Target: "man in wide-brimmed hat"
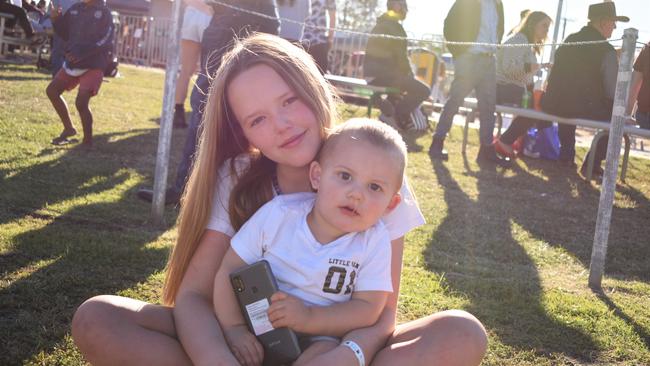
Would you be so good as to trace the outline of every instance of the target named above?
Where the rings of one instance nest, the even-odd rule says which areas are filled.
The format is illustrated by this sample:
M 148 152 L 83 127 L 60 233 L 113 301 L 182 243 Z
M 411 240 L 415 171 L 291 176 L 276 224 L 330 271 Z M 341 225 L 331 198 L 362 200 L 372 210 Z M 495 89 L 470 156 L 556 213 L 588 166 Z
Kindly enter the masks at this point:
M 564 117 L 607 121 L 611 120 L 618 68 L 617 54 L 613 46 L 606 41 L 612 34 L 617 22 L 628 22 L 630 18 L 617 15 L 614 2 L 604 2 L 590 5 L 588 13 L 589 23 L 578 32 L 570 35 L 566 38 L 565 43 L 589 41 L 603 41 L 603 43 L 580 45 L 563 44 L 559 47 L 555 56 L 555 63 L 550 73 L 546 92 L 542 99 L 542 109 L 549 113 Z M 563 165 L 573 167 L 575 154 L 575 126 L 560 124 L 559 128 L 560 148 L 560 161 Z M 602 176 L 601 163 L 606 154 L 607 139 L 603 138 L 595 149 L 588 154 L 595 154 L 595 164 L 591 176 Z M 587 164 L 582 164 L 581 173 L 586 176 Z

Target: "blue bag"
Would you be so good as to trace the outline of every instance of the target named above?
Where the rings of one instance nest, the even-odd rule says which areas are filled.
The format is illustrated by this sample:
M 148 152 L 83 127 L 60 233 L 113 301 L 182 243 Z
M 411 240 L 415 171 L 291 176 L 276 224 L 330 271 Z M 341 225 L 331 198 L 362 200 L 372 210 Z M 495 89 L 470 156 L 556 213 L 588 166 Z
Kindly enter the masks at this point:
M 558 135 L 558 128 L 557 124 L 553 124 L 552 126 L 540 129 L 534 128 L 530 128 L 526 136 L 525 149 L 542 158 L 550 160 L 556 160 L 559 158 L 560 148 L 560 143 Z

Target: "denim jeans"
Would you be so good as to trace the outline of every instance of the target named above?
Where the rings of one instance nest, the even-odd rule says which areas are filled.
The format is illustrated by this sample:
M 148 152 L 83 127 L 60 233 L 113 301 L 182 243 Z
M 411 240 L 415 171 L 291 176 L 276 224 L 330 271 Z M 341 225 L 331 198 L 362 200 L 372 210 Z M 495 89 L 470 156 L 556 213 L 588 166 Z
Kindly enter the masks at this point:
M 454 79 L 451 85 L 448 100 L 443 109 L 436 129 L 435 136 L 442 139 L 450 130 L 454 117 L 465 98 L 471 91 L 475 89 L 480 113 L 480 145 L 492 145 L 495 120 L 496 88 L 496 68 L 495 57 L 490 54 L 478 54 L 466 53 L 454 59 Z
M 200 72 L 197 78 L 190 97 L 190 103 L 192 111 L 182 154 L 181 160 L 177 168 L 177 173 L 175 183 L 172 188 L 179 193 L 183 192 L 193 161 L 197 146 L 199 131 L 203 115 L 203 109 L 207 99 L 207 93 L 210 85 L 210 81 L 204 72 Z
M 642 112 L 637 110 L 635 114 L 635 118 L 637 122 L 638 125 L 642 128 L 646 129 L 650 129 L 650 112 Z

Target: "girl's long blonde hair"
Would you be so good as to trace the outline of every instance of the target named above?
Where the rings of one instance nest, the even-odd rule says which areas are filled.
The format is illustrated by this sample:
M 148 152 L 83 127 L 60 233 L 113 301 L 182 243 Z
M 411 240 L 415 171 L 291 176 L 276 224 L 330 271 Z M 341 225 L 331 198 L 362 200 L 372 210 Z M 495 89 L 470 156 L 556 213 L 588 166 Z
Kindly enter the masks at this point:
M 178 238 L 167 265 L 163 301 L 167 305 L 173 305 L 182 279 L 206 229 L 212 207 L 218 172 L 229 160 L 231 173 L 236 174 L 234 158 L 242 154 L 250 155 L 250 167 L 240 175 L 231 193 L 228 207 L 231 224 L 236 231 L 260 207 L 273 197 L 272 182 L 276 164 L 250 145 L 246 139 L 227 101 L 227 89 L 230 82 L 239 74 L 255 65 L 264 64 L 277 72 L 314 114 L 320 123 L 322 138 L 326 135 L 329 126 L 338 118 L 336 110 L 336 98 L 331 86 L 322 76 L 312 58 L 305 51 L 278 37 L 258 32 L 243 40 L 236 40 L 232 50 L 223 56 L 222 63 L 212 81 L 203 117 L 202 126 L 195 161 L 181 201 L 181 209 L 178 221 Z

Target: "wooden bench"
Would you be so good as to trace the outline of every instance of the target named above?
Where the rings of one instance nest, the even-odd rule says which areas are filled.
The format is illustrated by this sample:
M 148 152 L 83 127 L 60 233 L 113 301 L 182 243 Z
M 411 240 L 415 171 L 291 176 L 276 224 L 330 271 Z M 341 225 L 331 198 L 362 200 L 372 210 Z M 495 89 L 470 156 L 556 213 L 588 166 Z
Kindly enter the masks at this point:
M 598 131 L 592 140 L 591 147 L 592 151 L 594 151 L 600 139 L 606 137 L 611 126 L 609 122 L 598 121 L 576 118 L 566 118 L 553 115 L 540 111 L 517 107 L 502 105 L 496 105 L 497 121 L 497 126 L 500 132 L 502 121 L 501 114 L 507 114 L 540 120 L 585 127 L 593 128 Z M 650 130 L 628 125 L 624 126 L 624 133 L 625 147 L 621 172 L 621 181 L 625 181 L 626 172 L 629 158 L 630 142 L 629 135 L 638 136 L 650 138 Z M 467 143 L 469 123 L 473 122 L 475 113 L 469 113 L 465 122 L 462 146 L 462 152 L 465 153 Z M 476 99 L 470 98 L 466 98 L 463 106 L 473 111 L 477 111 L 478 105 Z M 594 164 L 594 154 L 589 154 L 587 164 L 587 181 L 591 180 L 591 175 Z
M 370 118 L 373 106 L 380 98 L 393 94 L 400 94 L 401 92 L 398 88 L 377 86 L 368 84 L 366 80 L 362 79 L 342 76 L 329 74 L 326 74 L 325 77 L 332 85 L 336 87 L 341 97 L 347 96 L 368 99 L 367 108 L 367 116 Z
M 4 34 L 6 29 L 6 21 L 14 19 L 14 15 L 6 13 L 0 13 L 0 56 L 5 55 L 8 51 L 8 46 L 11 45 L 20 46 L 24 46 L 29 45 L 29 41 L 20 37 L 8 36 Z
M 4 34 L 6 27 L 6 21 L 14 18 L 14 15 L 6 13 L 0 13 L 0 56 L 5 56 L 9 50 L 9 46 L 16 46 L 22 49 L 29 49 L 36 48 L 37 50 L 36 54 L 40 55 L 43 46 L 42 44 L 34 45 L 31 39 L 29 39 L 19 36 L 8 36 Z

